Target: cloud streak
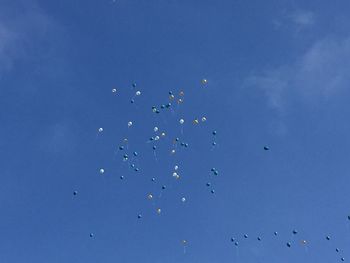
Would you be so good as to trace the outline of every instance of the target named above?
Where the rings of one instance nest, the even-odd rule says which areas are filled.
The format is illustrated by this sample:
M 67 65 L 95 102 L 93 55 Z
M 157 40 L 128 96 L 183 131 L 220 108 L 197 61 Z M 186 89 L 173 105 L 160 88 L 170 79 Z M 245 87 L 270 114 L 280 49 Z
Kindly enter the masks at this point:
M 305 53 L 298 57 L 291 63 L 272 68 L 250 76 L 245 81 L 245 85 L 256 87 L 263 91 L 268 100 L 269 106 L 280 111 L 284 111 L 290 101 L 297 100 L 312 104 L 328 100 L 346 88 L 350 83 L 350 76 L 349 72 L 350 66 L 350 37 L 338 39 L 334 38 L 325 38 L 314 43 Z

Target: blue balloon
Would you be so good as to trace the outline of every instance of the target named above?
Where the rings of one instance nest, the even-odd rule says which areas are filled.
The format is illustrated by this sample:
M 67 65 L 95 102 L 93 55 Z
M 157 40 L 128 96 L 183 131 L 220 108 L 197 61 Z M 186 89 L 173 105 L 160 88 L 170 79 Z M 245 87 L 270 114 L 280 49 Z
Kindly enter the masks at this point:
M 218 175 L 218 171 L 214 171 L 214 175 Z
M 293 230 L 293 234 L 297 234 L 298 233 L 297 230 Z
M 286 247 L 291 247 L 291 243 L 289 242 L 288 241 L 286 245 L 288 246 Z
M 155 182 L 156 179 L 154 177 L 151 179 L 153 183 L 154 182 Z
M 124 176 L 120 176 L 120 179 L 123 180 L 124 178 Z
M 137 172 L 139 171 L 139 168 L 136 168 L 134 169 L 136 173 Z
M 278 232 L 274 232 L 274 235 L 277 236 L 278 234 Z
M 337 252 L 341 251 L 337 248 L 334 250 Z
M 142 217 L 141 213 L 140 215 L 139 213 L 138 218 L 141 219 Z
M 268 146 L 264 146 L 264 150 L 267 150 L 265 151 L 269 150 L 269 147 Z
M 131 85 L 135 88 L 137 85 L 138 84 L 134 83 Z
M 329 240 L 330 240 L 330 236 L 326 236 L 326 239 Z
M 169 91 L 169 95 L 172 95 L 174 93 L 171 91 Z
M 207 184 L 206 182 L 206 186 L 208 186 L 208 187 L 212 185 L 208 182 Z
M 214 135 L 218 134 L 216 133 L 218 132 L 214 130 L 212 133 Z
M 260 241 L 261 241 L 261 237 L 257 237 L 257 240 Z
M 214 194 L 215 192 L 215 190 L 211 190 L 211 193 Z
M 90 233 L 90 236 L 91 238 L 95 236 L 94 235 L 93 233 Z
M 166 187 L 164 184 L 162 187 L 163 190 L 167 188 Z
M 153 149 L 153 150 L 157 150 L 155 149 L 157 148 L 154 144 Z
M 77 195 L 78 193 L 79 192 L 75 191 L 74 190 L 73 195 Z
M 345 258 L 343 257 L 342 256 L 341 261 L 345 261 Z
M 246 234 L 244 234 L 244 238 L 248 238 L 248 235 Z
M 236 246 L 238 246 L 238 242 L 236 240 L 235 245 Z
M 235 240 L 235 238 L 231 237 L 231 242 L 234 242 Z
M 216 146 L 216 142 L 213 142 L 212 145 L 215 146 Z
M 119 149 L 120 150 L 124 150 L 124 146 L 120 146 Z
M 133 104 L 134 103 L 134 99 L 131 99 L 130 102 L 131 103 Z

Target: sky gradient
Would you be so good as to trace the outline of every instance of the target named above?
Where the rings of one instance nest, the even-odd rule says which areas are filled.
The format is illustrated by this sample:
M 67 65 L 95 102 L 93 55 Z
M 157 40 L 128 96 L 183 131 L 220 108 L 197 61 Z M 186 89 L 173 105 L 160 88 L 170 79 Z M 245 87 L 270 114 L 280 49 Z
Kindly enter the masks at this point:
M 350 132 L 350 89 L 350 3 L 346 1 L 262 1 L 210 1 L 150 0 L 82 1 L 0 0 L 0 163 L 2 167 L 0 189 L 0 263 L 41 262 L 122 262 L 183 263 L 262 262 L 340 262 L 342 257 L 350 261 L 350 224 L 349 216 Z M 184 90 L 184 103 L 155 115 L 150 107 L 167 103 L 169 90 L 177 95 Z M 141 171 L 133 171 L 118 149 L 125 137 L 129 139 L 129 156 L 136 150 L 139 156 L 134 159 Z M 167 135 L 157 143 L 156 159 L 149 140 L 156 125 Z M 179 147 L 175 156 L 168 154 L 175 136 L 189 144 L 189 148 Z M 181 179 L 175 182 L 172 175 L 174 164 L 179 165 Z M 207 117 L 206 123 L 192 125 L 193 118 Z M 220 172 L 216 178 L 209 177 L 213 166 Z M 229 240 L 234 236 L 239 242 L 238 248 Z M 147 193 L 154 193 L 154 201 L 147 200 Z M 182 243 L 184 239 L 188 241 L 185 253 Z M 155 212 L 159 206 L 163 210 L 160 216 Z M 200 83 L 203 78 L 208 80 L 207 86 Z M 185 119 L 184 126 L 179 124 L 180 117 Z M 212 147 L 214 129 L 216 148 Z M 105 168 L 105 174 L 99 174 L 99 168 Z M 140 96 L 134 96 L 136 90 L 142 91 Z M 128 129 L 127 122 L 132 121 L 134 125 Z M 262 148 L 269 145 L 269 152 Z

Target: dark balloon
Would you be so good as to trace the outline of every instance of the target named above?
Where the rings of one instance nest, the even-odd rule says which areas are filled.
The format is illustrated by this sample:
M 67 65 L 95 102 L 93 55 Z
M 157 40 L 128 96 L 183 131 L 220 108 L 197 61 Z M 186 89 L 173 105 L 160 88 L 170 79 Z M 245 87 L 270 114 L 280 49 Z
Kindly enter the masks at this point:
M 163 190 L 167 188 L 166 187 L 164 184 L 162 187 Z
M 341 261 L 345 261 L 345 258 L 341 258 Z
M 268 146 L 264 146 L 264 150 L 267 150 L 265 151 L 269 150 L 269 147 Z
M 161 109 L 164 109 L 165 107 L 165 105 L 161 105 Z
M 291 247 L 291 243 L 289 242 L 288 241 L 286 245 L 288 246 L 286 247 Z
M 214 194 L 215 192 L 215 190 L 211 190 L 211 193 Z
M 157 148 L 154 144 L 153 149 L 153 150 L 157 150 L 155 149 Z
M 138 84 L 134 83 L 131 85 L 135 88 L 137 85 Z
M 278 234 L 278 232 L 274 232 L 274 235 L 277 236 Z
M 153 181 L 151 182 L 155 182 L 156 179 L 154 178 L 150 179 Z
M 124 176 L 120 176 L 120 179 L 123 180 L 124 178 Z
M 75 191 L 74 190 L 73 195 L 77 195 L 78 193 L 79 192 Z
M 293 234 L 297 234 L 298 233 L 297 230 L 293 230 Z
M 213 142 L 212 145 L 215 146 L 216 146 L 216 142 Z
M 261 241 L 261 237 L 257 237 L 257 240 L 260 241 Z
M 93 233 L 90 233 L 90 236 L 91 238 L 95 236 L 94 235 Z
M 235 240 L 236 239 L 232 237 L 231 240 L 231 242 L 234 242 Z
M 136 156 L 139 154 L 136 152 L 134 152 L 133 155 Z
M 133 104 L 134 103 L 134 99 L 132 99 L 129 101 Z
M 208 187 L 212 185 L 208 182 L 207 184 L 206 182 L 206 186 L 208 186 Z
M 326 239 L 329 240 L 330 240 L 330 236 L 326 236 Z
M 120 146 L 119 149 L 120 150 L 124 150 L 124 146 Z
M 212 134 L 215 135 L 218 133 L 215 131 L 213 131 Z
M 214 171 L 214 175 L 218 175 L 218 171 Z
M 136 173 L 137 172 L 139 171 L 139 168 L 136 168 L 134 169 Z
M 238 246 L 238 242 L 236 240 L 235 245 L 236 246 Z
M 248 238 L 248 235 L 246 234 L 244 234 L 244 238 Z
M 337 252 L 341 251 L 337 248 L 334 250 Z

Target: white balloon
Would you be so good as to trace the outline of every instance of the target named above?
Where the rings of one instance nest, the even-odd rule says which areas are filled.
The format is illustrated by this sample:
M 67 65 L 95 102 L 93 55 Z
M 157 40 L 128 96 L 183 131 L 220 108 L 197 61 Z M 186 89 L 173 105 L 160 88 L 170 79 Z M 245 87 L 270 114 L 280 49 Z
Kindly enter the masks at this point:
M 185 196 L 184 198 L 183 196 L 181 199 L 182 202 L 185 202 L 186 200 Z
M 112 93 L 116 93 L 117 91 L 114 87 L 112 90 Z
M 128 127 L 131 127 L 133 124 L 130 120 L 128 123 Z
M 173 172 L 173 177 L 177 177 L 178 176 L 177 172 Z
M 103 132 L 103 128 L 99 128 L 98 130 L 99 132 Z
M 161 138 L 157 135 L 157 137 L 156 135 L 154 139 L 156 140 L 156 141 L 160 139 Z
M 141 94 L 141 92 L 140 91 L 136 91 L 136 96 L 142 95 Z
M 207 84 L 208 80 L 207 82 L 207 79 L 202 79 L 202 84 Z
M 100 170 L 100 174 L 104 174 L 105 171 L 102 167 Z
M 154 132 L 157 132 L 158 131 L 158 127 L 154 127 Z
M 157 210 L 158 215 L 159 214 L 161 213 L 161 209 L 159 207 Z
M 205 122 L 207 120 L 206 117 L 202 117 L 202 122 Z
M 184 124 L 185 120 L 184 122 L 184 119 L 180 119 L 179 122 L 180 124 Z
M 176 164 L 174 168 L 175 171 L 179 169 L 177 168 L 179 168 Z

